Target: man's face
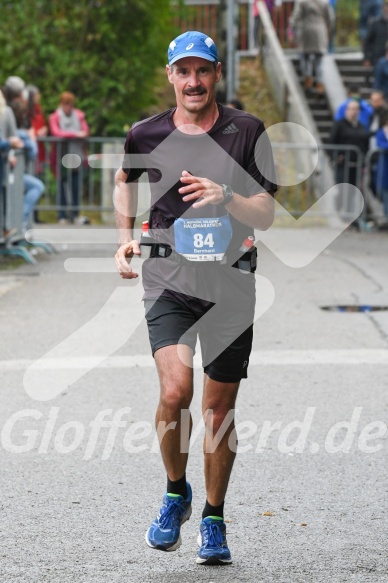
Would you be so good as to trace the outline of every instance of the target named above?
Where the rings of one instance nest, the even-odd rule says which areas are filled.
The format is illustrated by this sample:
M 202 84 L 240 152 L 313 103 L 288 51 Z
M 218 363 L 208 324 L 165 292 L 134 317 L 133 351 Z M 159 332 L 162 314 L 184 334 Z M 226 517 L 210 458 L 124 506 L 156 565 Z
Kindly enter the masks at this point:
M 381 93 L 375 92 L 371 94 L 370 99 L 370 103 L 371 105 L 375 110 L 378 109 L 383 106 L 384 101 L 383 96 Z
M 221 77 L 221 63 L 218 63 L 216 69 L 213 63 L 204 59 L 197 57 L 186 57 L 179 60 L 171 66 L 166 67 L 169 82 L 173 85 L 177 101 L 177 105 L 183 107 L 187 112 L 194 113 L 198 113 L 205 110 L 215 99 L 215 86 L 219 81 Z
M 383 15 L 385 19 L 388 19 L 388 3 L 384 3 L 383 10 Z

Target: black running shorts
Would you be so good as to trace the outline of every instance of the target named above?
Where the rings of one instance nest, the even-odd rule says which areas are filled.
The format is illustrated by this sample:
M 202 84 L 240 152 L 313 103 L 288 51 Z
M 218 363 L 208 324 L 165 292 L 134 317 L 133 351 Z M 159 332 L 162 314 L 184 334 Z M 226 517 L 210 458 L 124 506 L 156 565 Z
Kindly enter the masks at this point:
M 202 354 L 202 363 L 205 373 L 212 379 L 219 382 L 238 382 L 243 378 L 247 378 L 247 371 L 252 344 L 253 330 L 253 310 L 240 310 L 224 312 L 217 308 L 217 304 L 204 306 L 200 301 L 182 296 L 172 297 L 161 296 L 156 300 L 144 299 L 150 342 L 153 355 L 160 348 L 171 345 L 184 344 L 189 346 L 195 352 L 197 337 L 199 337 Z

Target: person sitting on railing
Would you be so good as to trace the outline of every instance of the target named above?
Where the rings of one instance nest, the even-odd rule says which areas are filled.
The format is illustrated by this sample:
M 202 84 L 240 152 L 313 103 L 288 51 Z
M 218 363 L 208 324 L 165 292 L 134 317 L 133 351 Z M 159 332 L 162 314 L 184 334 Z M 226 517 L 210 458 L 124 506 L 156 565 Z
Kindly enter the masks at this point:
M 385 0 L 384 2 L 381 16 L 371 22 L 368 28 L 364 43 L 364 66 L 371 66 L 375 67 L 380 58 L 384 57 L 386 50 L 386 44 L 388 41 L 388 0 Z
M 383 203 L 384 213 L 387 218 L 388 216 L 388 115 L 383 126 L 376 134 L 376 146 L 379 148 L 384 150 L 384 152 L 380 153 L 377 165 L 375 182 L 377 195 L 380 197 Z
M 311 91 L 315 83 L 317 94 L 321 96 L 324 92 L 322 62 L 323 55 L 328 51 L 329 37 L 334 24 L 334 13 L 332 7 L 327 0 L 298 0 L 295 4 L 290 20 L 290 24 L 300 52 L 300 62 L 301 70 L 304 81 L 304 86 L 307 91 Z
M 49 122 L 50 134 L 55 137 L 62 138 L 66 143 L 59 142 L 54 144 L 55 148 L 52 163 L 55 173 L 57 170 L 56 155 L 60 154 L 61 158 L 66 154 L 72 154 L 76 159 L 77 155 L 81 161 L 84 157 L 84 146 L 80 140 L 89 136 L 89 127 L 86 121 L 84 112 L 74 107 L 76 98 L 74 94 L 70 92 L 63 92 L 60 97 L 60 103 L 58 108 L 49 118 Z M 71 191 L 71 206 L 74 207 L 70 214 L 70 220 L 82 224 L 89 222 L 89 218 L 79 216 L 79 187 L 80 177 L 79 167 L 64 169 L 61 163 L 60 167 L 61 177 L 60 202 L 61 209 L 58 216 L 60 223 L 67 223 L 67 219 L 65 207 L 67 206 L 66 187 Z
M 359 117 L 358 119 L 365 128 L 369 129 L 374 111 L 372 106 L 366 101 L 362 99 L 360 95 L 360 91 L 358 87 L 353 85 L 348 88 L 348 98 L 344 102 L 340 104 L 335 114 L 334 120 L 338 121 L 345 118 L 346 114 L 346 110 L 348 105 L 351 101 L 357 101 L 359 105 Z

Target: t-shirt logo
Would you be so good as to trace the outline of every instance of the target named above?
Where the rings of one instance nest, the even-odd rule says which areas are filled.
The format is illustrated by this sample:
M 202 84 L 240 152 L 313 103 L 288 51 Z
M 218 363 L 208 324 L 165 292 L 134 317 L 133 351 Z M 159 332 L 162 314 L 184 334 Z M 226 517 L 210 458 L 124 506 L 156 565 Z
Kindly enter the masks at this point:
M 186 48 L 186 50 L 189 50 L 193 48 L 194 44 L 195 43 L 190 43 Z
M 239 129 L 234 125 L 236 124 L 232 123 L 226 127 L 222 133 L 225 134 L 233 134 L 239 132 Z

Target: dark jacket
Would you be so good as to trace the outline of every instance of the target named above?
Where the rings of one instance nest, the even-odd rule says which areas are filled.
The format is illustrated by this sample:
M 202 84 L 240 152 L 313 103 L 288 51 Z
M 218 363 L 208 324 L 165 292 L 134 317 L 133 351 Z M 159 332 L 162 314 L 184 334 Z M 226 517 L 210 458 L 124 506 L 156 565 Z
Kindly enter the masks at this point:
M 385 55 L 385 46 L 388 39 L 388 21 L 381 17 L 371 23 L 368 29 L 364 44 L 364 55 L 365 59 L 370 61 L 374 65 L 379 59 Z
M 354 146 L 358 147 L 363 155 L 367 153 L 369 146 L 369 132 L 359 121 L 355 127 L 345 118 L 334 123 L 331 133 L 329 143 L 335 145 L 342 146 Z M 357 152 L 351 149 L 349 158 L 351 162 L 357 159 Z M 344 151 L 339 151 L 339 155 L 342 159 Z
M 386 100 L 388 99 L 388 59 L 384 56 L 377 63 L 375 71 L 374 88 L 382 91 Z

